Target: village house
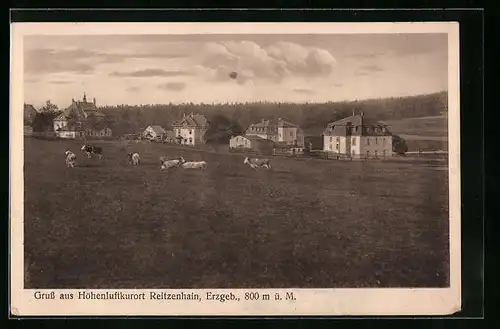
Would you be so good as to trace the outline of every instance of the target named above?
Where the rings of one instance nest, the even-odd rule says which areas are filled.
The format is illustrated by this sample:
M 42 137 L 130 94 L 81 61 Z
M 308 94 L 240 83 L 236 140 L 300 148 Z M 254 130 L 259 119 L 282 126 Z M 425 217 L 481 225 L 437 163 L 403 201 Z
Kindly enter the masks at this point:
M 166 131 L 161 125 L 149 125 L 143 132 L 143 136 L 145 139 L 154 140 L 159 140 L 163 141 L 164 138 L 167 132 Z
M 334 153 L 355 158 L 373 158 L 388 157 L 392 156 L 392 135 L 388 130 L 386 125 L 364 117 L 363 112 L 359 113 L 353 112 L 353 115 L 337 121 L 328 124 L 323 134 L 323 150 L 326 152 Z
M 238 135 L 230 139 L 229 144 L 230 149 L 251 150 L 255 151 L 259 153 L 264 153 L 272 154 L 274 146 L 274 142 L 269 139 L 265 139 L 258 136 L 246 135 Z
M 92 102 L 88 102 L 84 92 L 83 101 L 75 101 L 73 98 L 71 105 L 67 108 L 58 116 L 53 121 L 53 126 L 57 137 L 64 138 L 76 138 L 99 137 L 110 137 L 112 133 L 111 129 L 107 126 L 106 117 L 97 107 L 95 97 Z
M 34 132 L 33 131 L 32 125 L 36 115 L 38 113 L 34 107 L 33 105 L 24 103 L 24 135 L 30 135 Z
M 184 114 L 182 119 L 174 121 L 172 124 L 172 127 L 176 137 L 177 143 L 185 145 L 195 146 L 196 145 L 203 144 L 206 142 L 205 138 L 205 134 L 208 128 L 208 120 L 204 115 L 191 113 L 189 114 Z
M 304 144 L 304 133 L 300 127 L 284 120 L 281 118 L 275 121 L 262 119 L 260 123 L 251 124 L 246 131 L 246 136 L 257 136 L 264 139 L 268 139 L 274 142 L 278 142 L 280 145 L 298 148 L 303 148 Z

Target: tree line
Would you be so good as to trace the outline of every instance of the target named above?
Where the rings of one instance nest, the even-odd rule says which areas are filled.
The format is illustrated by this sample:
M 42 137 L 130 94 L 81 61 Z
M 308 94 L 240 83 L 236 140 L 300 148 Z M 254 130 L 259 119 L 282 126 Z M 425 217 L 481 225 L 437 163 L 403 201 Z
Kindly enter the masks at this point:
M 120 135 L 126 133 L 137 133 L 149 125 L 161 125 L 167 129 L 171 129 L 172 122 L 181 118 L 183 114 L 187 114 L 192 112 L 205 115 L 210 122 L 215 123 L 221 121 L 226 126 L 230 126 L 235 129 L 245 129 L 252 123 L 258 122 L 262 119 L 276 119 L 280 117 L 300 126 L 305 131 L 322 129 L 329 123 L 351 115 L 353 110 L 362 111 L 366 117 L 374 118 L 378 120 L 395 120 L 404 118 L 441 115 L 443 111 L 447 111 L 447 91 L 433 94 L 415 96 L 365 100 L 361 101 L 314 103 L 283 103 L 263 102 L 212 104 L 195 104 L 191 103 L 175 104 L 118 105 L 100 107 L 110 120 L 114 133 Z
M 101 106 L 100 108 L 106 116 L 106 122 L 90 120 L 88 124 L 97 126 L 104 124 L 111 128 L 115 137 L 125 134 L 141 133 L 148 125 L 160 125 L 168 130 L 172 128 L 172 122 L 181 118 L 184 114 L 197 113 L 205 115 L 210 123 L 209 129 L 206 136 L 209 142 L 225 142 L 233 135 L 243 133 L 250 124 L 258 122 L 262 119 L 275 119 L 282 118 L 300 126 L 304 130 L 306 135 L 316 135 L 329 123 L 351 115 L 353 110 L 364 113 L 366 117 L 381 120 L 394 120 L 413 117 L 434 116 L 440 115 L 447 111 L 447 91 L 432 94 L 412 96 L 338 102 L 312 103 L 259 102 L 243 103 L 201 104 L 188 103 L 174 104 L 156 104 Z M 32 123 L 33 131 L 43 131 L 52 128 L 52 120 L 63 112 L 48 100 L 44 107 L 39 110 Z M 401 144 L 398 138 L 397 145 Z

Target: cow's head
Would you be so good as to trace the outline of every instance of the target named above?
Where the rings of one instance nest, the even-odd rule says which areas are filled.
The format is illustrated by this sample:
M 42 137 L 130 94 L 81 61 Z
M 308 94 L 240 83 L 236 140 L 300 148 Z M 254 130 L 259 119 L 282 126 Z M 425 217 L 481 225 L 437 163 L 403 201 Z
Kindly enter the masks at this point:
M 68 150 L 68 151 L 65 152 L 65 154 L 66 156 L 70 154 L 72 152 Z
M 249 162 L 249 161 L 248 157 L 245 157 L 244 162 L 244 164 L 248 164 Z

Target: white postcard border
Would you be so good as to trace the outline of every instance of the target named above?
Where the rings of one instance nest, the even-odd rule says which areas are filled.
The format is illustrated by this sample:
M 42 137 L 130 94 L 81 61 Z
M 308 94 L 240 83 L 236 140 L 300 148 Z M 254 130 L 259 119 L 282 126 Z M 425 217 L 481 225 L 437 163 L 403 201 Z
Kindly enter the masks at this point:
M 12 23 L 11 28 L 10 178 L 10 275 L 10 306 L 13 315 L 61 316 L 82 315 L 184 315 L 197 316 L 245 315 L 260 316 L 285 315 L 440 315 L 456 313 L 461 307 L 460 173 L 459 58 L 459 27 L 457 22 L 430 22 L 400 23 Z M 185 294 L 198 293 L 204 300 L 207 292 L 218 293 L 232 293 L 240 298 L 240 302 L 230 301 L 152 300 L 147 298 L 139 301 L 128 300 L 36 299 L 35 292 L 51 294 L 90 292 L 91 290 L 40 290 L 23 289 L 24 268 L 23 251 L 23 195 L 24 191 L 23 170 L 23 129 L 21 111 L 15 110 L 23 107 L 23 36 L 28 35 L 68 35 L 81 34 L 94 35 L 157 34 L 200 34 L 307 34 L 414 33 L 447 33 L 449 54 L 448 69 L 449 198 L 450 230 L 450 287 L 431 289 L 410 288 L 406 289 L 256 289 L 195 289 L 183 290 Z M 139 290 L 108 290 L 111 294 L 120 293 L 145 293 L 146 298 L 151 292 L 181 293 L 180 290 L 143 289 Z M 269 294 L 270 300 L 244 301 L 245 292 Z M 276 292 L 283 300 L 275 300 Z M 102 293 L 106 290 L 92 290 L 96 293 Z

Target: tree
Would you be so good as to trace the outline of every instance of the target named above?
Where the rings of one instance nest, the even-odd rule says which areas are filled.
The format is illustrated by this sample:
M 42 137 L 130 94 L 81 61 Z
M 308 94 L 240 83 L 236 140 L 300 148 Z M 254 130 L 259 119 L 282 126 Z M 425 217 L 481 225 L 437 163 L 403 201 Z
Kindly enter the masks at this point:
M 405 140 L 399 136 L 397 135 L 393 135 L 392 138 L 392 144 L 393 152 L 394 152 L 399 155 L 406 155 L 404 154 L 408 151 L 408 147 Z
M 208 143 L 227 143 L 231 137 L 242 133 L 242 129 L 239 124 L 220 114 L 216 114 L 211 118 L 209 127 L 206 132 L 205 137 Z
M 50 102 L 52 101 L 48 100 L 47 100 L 45 105 L 41 108 L 41 111 L 47 113 L 54 113 L 58 112 L 58 106 Z

